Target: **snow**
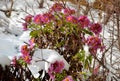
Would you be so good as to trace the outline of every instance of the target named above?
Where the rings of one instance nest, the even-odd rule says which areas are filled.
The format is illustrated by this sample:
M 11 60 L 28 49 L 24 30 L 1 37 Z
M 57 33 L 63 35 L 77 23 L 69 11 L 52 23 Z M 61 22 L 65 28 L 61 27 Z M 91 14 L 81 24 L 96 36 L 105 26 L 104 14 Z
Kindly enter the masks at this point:
M 30 35 L 30 33 L 29 29 L 28 31 L 24 31 L 23 34 L 19 37 L 19 41 L 20 40 L 24 42 L 28 43 L 28 42 L 30 38 L 29 33 Z
M 7 65 L 10 65 L 11 61 L 8 57 L 0 53 L 0 64 L 1 64 L 3 68 Z
M 19 48 L 19 45 L 24 44 L 22 42 L 18 40 L 18 38 L 13 35 L 7 34 L 0 34 L 0 53 L 1 53 L 9 57 L 10 58 L 16 56 L 14 55 L 18 55 L 17 54 L 19 50 L 20 49 L 16 49 Z
M 36 49 L 34 54 L 32 58 L 31 64 L 29 65 L 28 66 L 28 67 L 35 78 L 38 78 L 39 77 L 39 73 L 37 73 L 41 70 L 43 70 L 47 72 L 50 65 L 50 64 L 55 62 L 56 61 L 63 61 L 65 65 L 65 69 L 68 70 L 70 65 L 69 65 L 65 59 L 57 52 L 55 50 L 47 49 Z

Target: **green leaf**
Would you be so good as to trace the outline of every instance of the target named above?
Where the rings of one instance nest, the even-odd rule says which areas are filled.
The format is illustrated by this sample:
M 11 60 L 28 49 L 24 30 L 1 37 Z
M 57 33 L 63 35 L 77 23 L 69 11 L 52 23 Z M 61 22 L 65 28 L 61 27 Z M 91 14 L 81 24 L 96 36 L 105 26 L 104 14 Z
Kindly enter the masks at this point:
M 83 32 L 90 35 L 92 35 L 94 34 L 90 31 L 86 29 L 83 29 Z
M 34 30 L 30 32 L 30 36 L 33 37 L 37 37 L 39 32 L 39 30 Z
M 80 59 L 78 60 L 84 62 L 85 60 L 85 52 L 86 51 L 82 50 L 76 54 L 73 58 L 76 59 Z
M 88 69 L 88 67 L 89 63 L 87 59 L 86 59 L 84 64 L 84 68 L 87 69 Z
M 32 23 L 29 25 L 29 28 L 33 29 L 37 29 L 41 28 L 41 25 L 36 24 Z
M 89 60 L 90 64 L 92 63 L 92 55 L 90 55 L 86 58 Z
M 56 81 L 62 81 L 67 75 L 66 76 L 66 71 L 64 70 L 63 69 L 62 73 L 57 73 L 55 74 L 56 78 L 55 76 Z
M 21 57 L 17 62 L 21 65 L 26 67 L 27 65 L 27 64 Z
M 42 28 L 43 33 L 47 33 L 48 34 L 49 33 L 50 35 L 53 31 L 53 27 L 52 26 L 47 24 L 48 25 L 45 25 L 43 29 Z
M 62 41 L 58 43 L 57 42 L 56 47 L 60 47 L 64 45 L 65 43 L 65 41 Z

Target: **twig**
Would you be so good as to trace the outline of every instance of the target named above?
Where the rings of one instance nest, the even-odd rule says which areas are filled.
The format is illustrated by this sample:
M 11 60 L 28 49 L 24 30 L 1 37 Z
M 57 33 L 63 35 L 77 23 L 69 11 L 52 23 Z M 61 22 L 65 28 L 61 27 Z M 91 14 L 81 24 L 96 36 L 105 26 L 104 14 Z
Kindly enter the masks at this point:
M 102 59 L 104 58 L 101 58 L 101 62 L 93 53 L 93 57 L 98 61 L 101 66 L 103 66 L 103 68 L 104 68 L 108 71 L 109 71 L 118 78 L 118 76 L 114 73 L 107 68 L 109 67 L 105 67 L 107 66 L 103 63 Z M 103 55 L 105 55 L 105 54 L 113 45 L 113 43 L 114 43 L 118 40 L 116 38 L 116 41 L 114 41 L 109 47 L 109 48 L 104 51 Z
M 38 58 L 41 60 L 37 60 L 34 62 L 46 61 L 44 62 L 50 63 L 50 62 L 42 58 L 43 59 Z

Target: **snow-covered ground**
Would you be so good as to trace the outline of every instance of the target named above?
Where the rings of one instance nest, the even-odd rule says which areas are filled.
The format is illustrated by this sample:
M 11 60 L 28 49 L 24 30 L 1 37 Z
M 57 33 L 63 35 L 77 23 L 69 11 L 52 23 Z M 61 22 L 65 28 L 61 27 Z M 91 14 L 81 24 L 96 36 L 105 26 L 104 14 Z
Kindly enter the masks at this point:
M 24 1 L 19 0 L 15 0 L 14 2 L 13 9 L 16 11 L 12 11 L 11 16 L 10 18 L 6 17 L 6 16 L 1 10 L 0 13 L 0 47 L 1 45 L 0 50 L 0 52 L 2 52 L 6 54 L 7 55 L 15 54 L 19 51 L 16 49 L 19 45 L 23 44 L 23 41 L 27 42 L 28 41 L 30 37 L 28 36 L 29 32 L 30 31 L 23 31 L 22 23 L 25 21 L 21 20 L 27 15 L 28 15 L 28 13 L 33 15 L 38 13 L 42 13 L 46 11 L 48 7 L 47 8 L 48 5 L 46 4 L 50 2 L 47 0 L 46 1 L 46 3 L 44 4 L 46 7 L 41 9 L 39 7 L 38 9 L 38 4 L 36 0 L 22 0 Z M 9 0 L 0 0 L 0 9 L 5 9 L 5 10 L 9 9 L 11 2 L 10 4 Z M 34 8 L 34 11 L 31 9 Z M 28 9 L 25 9 L 26 8 Z M 7 49 L 9 50 L 6 50 Z
M 3 13 L 5 12 L 0 11 L 0 56 L 4 55 L 8 57 L 10 59 L 12 59 L 12 57 L 17 56 L 21 55 L 20 54 L 20 46 L 24 44 L 24 42 L 28 42 L 29 38 L 30 40 L 29 33 L 31 31 L 23 31 L 22 22 L 25 22 L 21 19 L 24 18 L 29 13 L 35 15 L 33 14 L 41 13 L 45 12 L 47 10 L 46 8 L 48 7 L 41 9 L 38 8 L 38 4 L 37 1 L 33 0 L 22 0 L 24 1 L 19 0 L 15 0 L 14 2 L 13 9 L 16 11 L 12 11 L 11 16 L 9 19 L 7 16 Z M 11 2 L 8 0 L 0 0 L 0 10 L 6 10 L 10 8 Z M 43 4 L 46 6 L 47 6 L 47 3 Z M 4 58 L 3 59 L 1 58 L 0 57 L 1 61 L 0 59 L 1 62 Z M 34 12 L 33 10 L 32 8 L 34 8 Z

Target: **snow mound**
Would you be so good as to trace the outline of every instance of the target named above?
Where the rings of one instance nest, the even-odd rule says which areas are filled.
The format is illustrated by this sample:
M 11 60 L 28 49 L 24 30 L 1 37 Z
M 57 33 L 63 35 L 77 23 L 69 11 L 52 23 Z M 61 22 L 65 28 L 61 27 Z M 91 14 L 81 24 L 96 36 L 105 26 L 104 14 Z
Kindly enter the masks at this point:
M 47 49 L 37 49 L 34 54 L 32 58 L 31 64 L 29 65 L 28 66 L 28 67 L 32 73 L 35 78 L 38 78 L 39 77 L 39 73 L 37 73 L 41 70 L 43 70 L 47 72 L 48 69 L 51 63 L 54 63 L 56 61 L 63 61 L 65 65 L 65 69 L 68 70 L 70 65 L 69 65 L 65 59 L 62 57 L 64 56 L 62 56 L 57 52 L 55 50 Z
M 11 61 L 8 57 L 2 54 L 0 54 L 0 66 L 1 64 L 4 69 L 6 65 L 10 65 Z
M 22 44 L 24 43 L 19 40 L 18 39 L 18 38 L 13 35 L 9 34 L 2 34 L 1 32 L 0 37 L 0 53 L 4 54 L 5 55 L 11 59 L 13 58 L 11 57 L 18 56 L 19 49 L 18 49 L 21 44 Z M 1 55 L 0 54 L 0 56 L 1 56 Z

